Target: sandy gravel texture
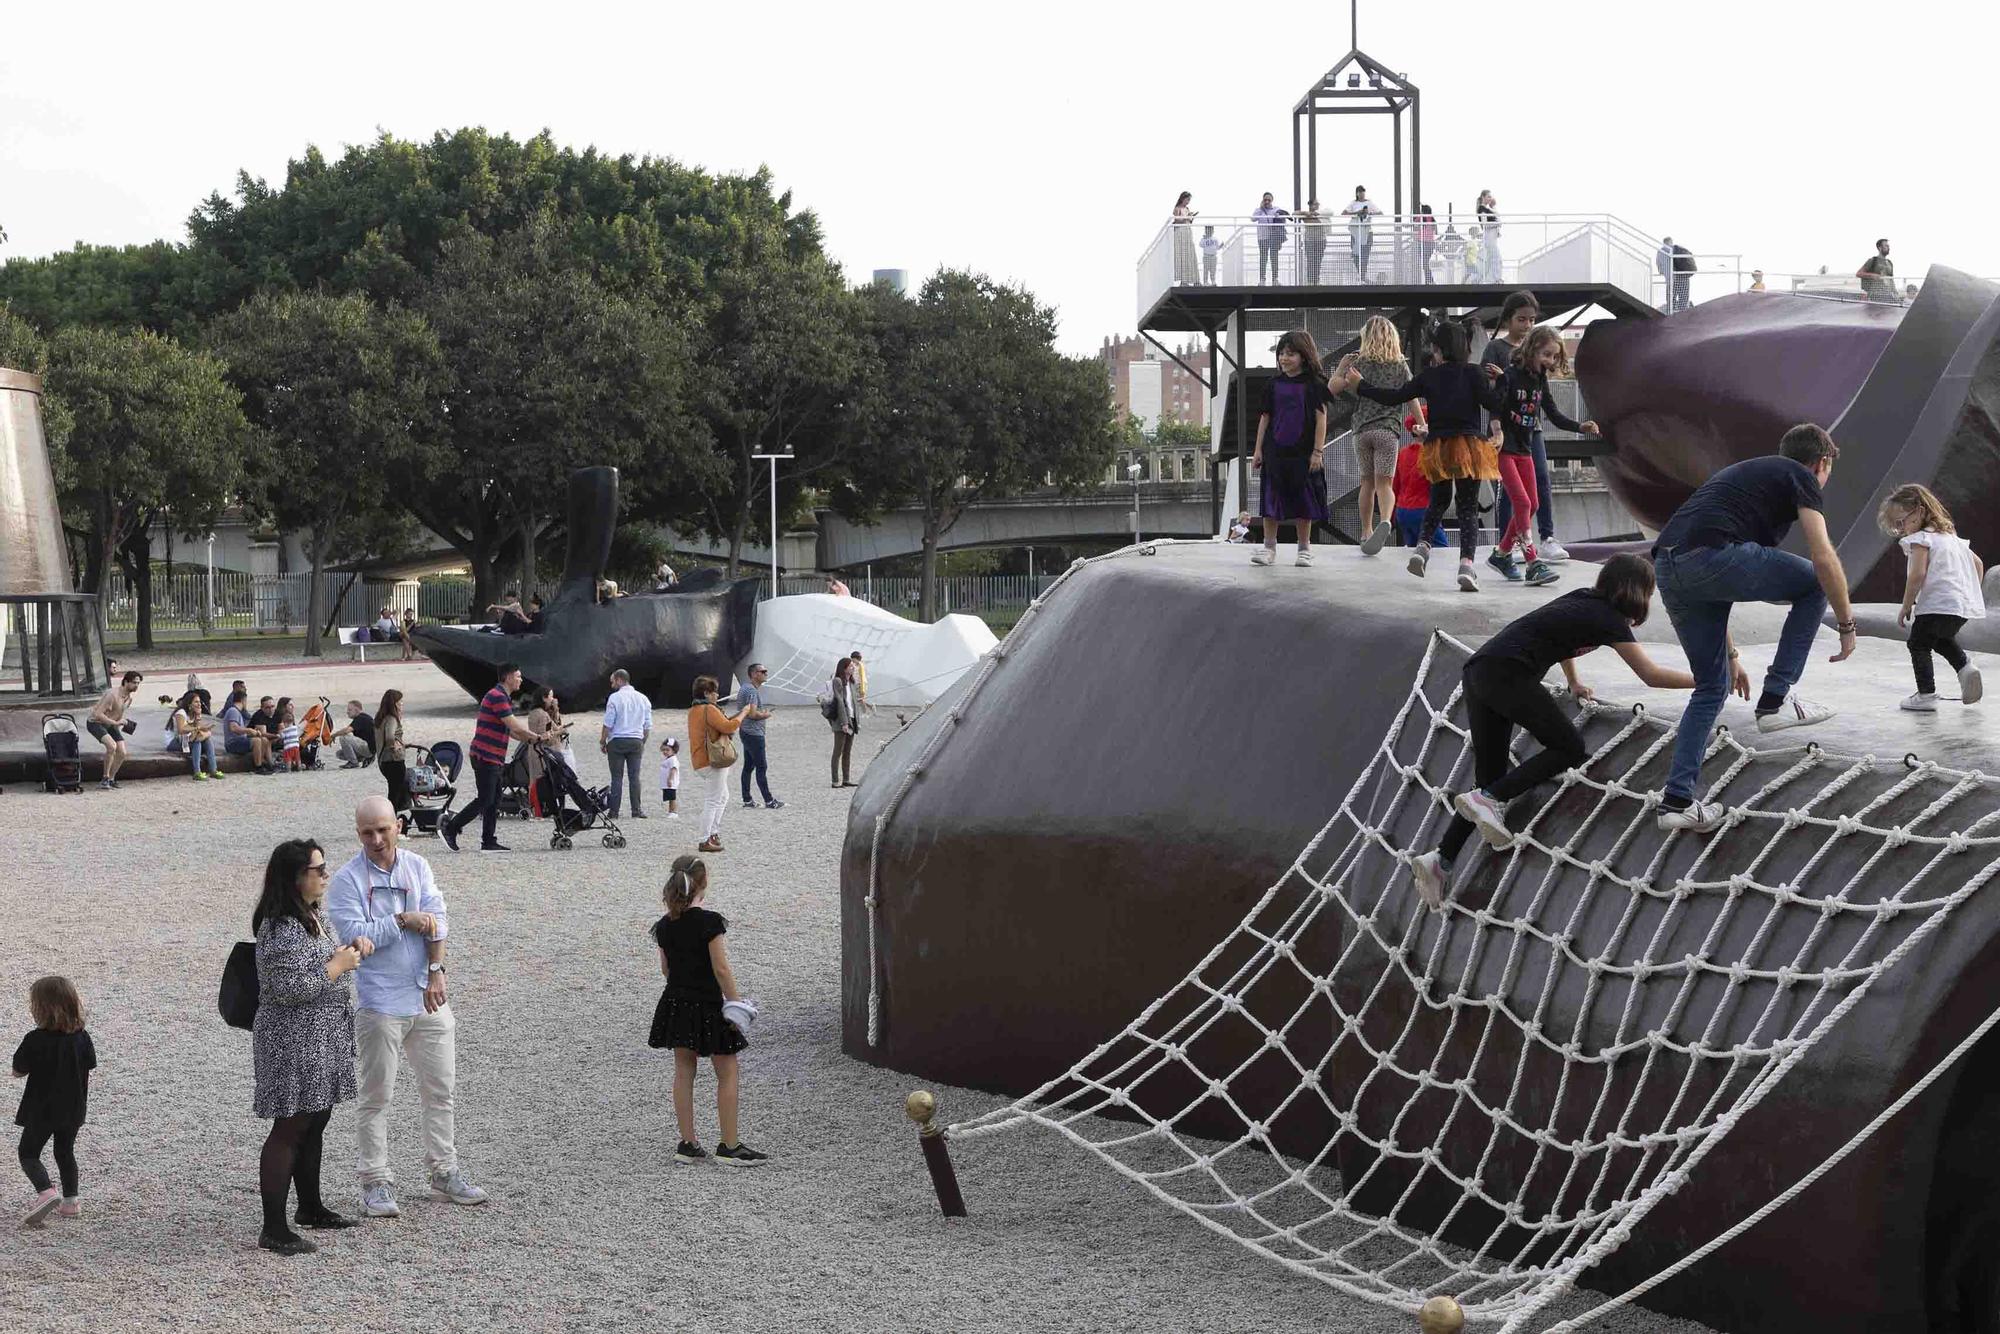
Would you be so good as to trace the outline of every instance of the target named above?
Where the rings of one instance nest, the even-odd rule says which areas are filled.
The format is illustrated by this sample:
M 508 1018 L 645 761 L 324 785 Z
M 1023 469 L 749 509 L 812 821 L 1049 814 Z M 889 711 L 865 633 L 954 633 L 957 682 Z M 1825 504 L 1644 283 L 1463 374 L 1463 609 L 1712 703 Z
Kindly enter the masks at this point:
M 941 1221 L 900 1102 L 915 1080 L 850 1060 L 839 1052 L 837 861 L 849 794 L 828 787 L 826 727 L 811 709 L 774 719 L 770 747 L 781 812 L 729 810 L 711 904 L 728 916 L 738 977 L 765 1008 L 744 1066 L 745 1139 L 774 1155 L 758 1172 L 674 1166 L 669 1056 L 644 1045 L 661 978 L 647 936 L 667 862 L 695 844 L 693 817 L 636 821 L 621 852 L 583 838 L 569 854 L 548 850 L 545 825 L 502 825 L 513 853 L 452 855 L 431 839 L 410 844 L 435 862 L 452 911 L 450 991 L 459 1017 L 458 1142 L 466 1167 L 493 1197 L 477 1210 L 431 1200 L 424 1189 L 415 1089 L 404 1080 L 391 1123 L 404 1217 L 328 1235 L 318 1256 L 283 1260 L 256 1249 L 255 1159 L 266 1125 L 251 1116 L 251 1039 L 217 1018 L 215 989 L 230 941 L 244 938 L 268 849 L 285 836 L 316 836 L 337 864 L 353 853 L 352 804 L 382 787 L 374 769 L 199 784 L 170 778 L 59 799 L 14 786 L 0 803 L 0 915 L 13 935 L 0 957 L 0 994 L 25 1033 L 27 984 L 43 971 L 67 972 L 85 995 L 100 1063 L 79 1148 L 86 1216 L 26 1234 L 0 1223 L 0 1329 L 97 1331 L 345 1329 L 442 1331 L 1064 1329 L 1409 1331 L 1415 1323 L 1295 1277 L 1204 1230 L 1047 1134 L 1026 1129 L 959 1147 L 958 1165 L 973 1217 Z M 472 702 L 428 666 L 344 667 L 245 674 L 252 692 L 377 696 L 386 685 L 405 689 L 412 740 L 469 739 Z M 354 1210 L 352 1103 L 328 1127 L 326 1184 L 335 1207 Z M 938 1088 L 944 1116 L 954 1120 L 997 1104 L 989 1095 Z M 1606 1330 L 1697 1330 L 1638 1311 L 1597 1325 Z M 592 714 L 577 731 L 585 778 L 603 781 Z M 714 1141 L 713 1082 L 706 1068 L 697 1093 L 705 1139 Z M 894 722 L 881 715 L 855 749 L 871 758 Z M 27 1184 L 10 1165 L 0 1199 L 24 1206 Z M 679 715 L 661 712 L 655 729 L 682 731 Z

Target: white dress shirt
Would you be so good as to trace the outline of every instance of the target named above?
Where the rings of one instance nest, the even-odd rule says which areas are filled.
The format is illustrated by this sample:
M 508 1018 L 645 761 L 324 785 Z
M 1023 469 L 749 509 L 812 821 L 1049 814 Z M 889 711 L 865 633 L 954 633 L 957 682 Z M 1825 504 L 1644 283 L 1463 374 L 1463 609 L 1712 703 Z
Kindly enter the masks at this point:
M 652 705 L 646 696 L 628 684 L 621 687 L 607 699 L 603 714 L 602 725 L 613 740 L 624 738 L 643 739 L 650 731 Z

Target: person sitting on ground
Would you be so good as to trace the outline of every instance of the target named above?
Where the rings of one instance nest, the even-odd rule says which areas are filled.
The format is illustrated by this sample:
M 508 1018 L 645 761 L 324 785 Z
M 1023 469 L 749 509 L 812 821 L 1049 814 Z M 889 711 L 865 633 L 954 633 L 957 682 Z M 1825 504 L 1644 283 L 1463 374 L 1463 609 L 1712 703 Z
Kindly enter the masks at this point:
M 414 609 L 406 607 L 398 631 L 403 652 L 401 661 L 410 661 L 423 655 L 414 645 L 413 635 L 418 623 Z
M 677 577 L 671 565 L 666 560 L 661 560 L 658 564 L 655 572 L 653 592 L 658 593 L 670 592 L 678 583 Z
M 247 693 L 240 689 L 232 693 L 221 716 L 224 735 L 223 750 L 229 754 L 249 757 L 253 772 L 266 775 L 272 771 L 269 739 L 253 730 L 247 711 Z
M 195 781 L 223 778 L 218 769 L 213 738 L 213 721 L 207 714 L 201 692 L 190 691 L 174 714 L 173 724 L 189 757 L 192 776 Z
M 367 713 L 360 701 L 350 699 L 346 706 L 348 723 L 332 733 L 343 770 L 367 766 L 374 757 L 376 730 L 374 719 Z
M 105 748 L 104 773 L 99 785 L 101 789 L 109 790 L 118 788 L 117 775 L 128 757 L 125 737 L 132 728 L 127 717 L 130 705 L 144 677 L 139 671 L 127 671 L 118 682 L 107 689 L 91 710 L 87 723 L 87 731 L 102 742 Z
M 1767 732 L 1823 722 L 1835 711 L 1794 694 L 1828 603 L 1835 612 L 1839 649 L 1830 661 L 1843 661 L 1855 652 L 1856 634 L 1844 570 L 1827 531 L 1821 495 L 1840 450 L 1819 425 L 1801 424 L 1786 431 L 1776 455 L 1746 460 L 1717 471 L 1672 515 L 1653 548 L 1659 591 L 1698 685 L 1678 724 L 1671 766 L 1657 823 L 1662 830 L 1707 833 L 1722 825 L 1722 806 L 1697 798 L 1695 787 L 1715 721 L 1731 689 L 1748 699 L 1750 682 L 1727 630 L 1731 611 L 1736 602 L 1785 602 L 1790 608 L 1754 710 L 1759 731 Z M 1795 522 L 1803 532 L 1811 560 L 1778 549 Z
M 1631 632 L 1647 619 L 1655 586 L 1652 564 L 1638 555 L 1619 555 L 1604 563 L 1593 588 L 1567 593 L 1513 621 L 1471 656 L 1463 670 L 1463 691 L 1477 787 L 1453 797 L 1454 816 L 1437 849 L 1411 861 L 1412 877 L 1421 900 L 1433 910 L 1442 906 L 1455 860 L 1475 827 L 1495 850 L 1512 846 L 1514 836 L 1503 821 L 1507 803 L 1585 762 L 1587 752 L 1580 733 L 1542 684 L 1550 665 L 1560 665 L 1571 697 L 1583 702 L 1595 693 L 1578 678 L 1575 660 L 1599 646 L 1610 646 L 1648 688 L 1692 690 L 1696 681 L 1689 672 L 1657 666 Z M 1517 765 L 1511 762 L 1510 738 L 1518 725 L 1541 746 L 1536 754 Z

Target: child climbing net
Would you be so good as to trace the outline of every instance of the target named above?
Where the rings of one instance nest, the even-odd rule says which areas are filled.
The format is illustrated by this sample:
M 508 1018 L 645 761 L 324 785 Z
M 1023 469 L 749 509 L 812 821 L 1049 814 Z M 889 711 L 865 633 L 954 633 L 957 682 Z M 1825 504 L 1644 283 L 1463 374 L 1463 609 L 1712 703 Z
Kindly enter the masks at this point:
M 1025 1123 L 1051 1128 L 1203 1224 L 1294 1270 L 1368 1301 L 1414 1313 L 1436 1294 L 1454 1294 L 1471 1320 L 1523 1331 L 1615 1248 L 1869 991 L 2000 869 L 2000 794 L 1983 774 L 1836 756 L 1815 746 L 1752 752 L 1718 729 L 1706 759 L 1710 798 L 1728 807 L 1724 828 L 1708 841 L 1654 834 L 1655 794 L 1635 776 L 1662 766 L 1673 735 L 1635 708 L 1581 706 L 1593 748 L 1585 764 L 1522 804 L 1536 807 L 1490 870 L 1432 913 L 1411 890 L 1412 850 L 1429 846 L 1472 762 L 1464 726 L 1454 718 L 1464 646 L 1437 634 L 1402 711 L 1340 809 L 1237 927 L 1177 985 L 1067 1073 L 1022 1100 L 948 1130 L 960 1143 Z M 1624 1303 L 1744 1230 L 1817 1179 L 2000 1020 L 2000 1011 L 1808 1177 L 1642 1285 L 1554 1328 L 1571 1329 Z

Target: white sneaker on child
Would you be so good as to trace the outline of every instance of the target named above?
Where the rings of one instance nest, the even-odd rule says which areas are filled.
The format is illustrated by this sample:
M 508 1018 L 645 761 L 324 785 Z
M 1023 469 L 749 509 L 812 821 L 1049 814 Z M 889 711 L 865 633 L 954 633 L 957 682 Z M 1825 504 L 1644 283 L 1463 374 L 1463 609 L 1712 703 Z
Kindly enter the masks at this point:
M 1457 794 L 1453 800 L 1454 808 L 1458 814 L 1473 824 L 1489 846 L 1497 850 L 1505 850 L 1513 846 L 1514 836 L 1504 822 L 1504 806 L 1481 790 L 1472 790 Z
M 1901 710 L 1916 712 L 1936 712 L 1938 698 L 1935 693 L 1916 692 L 1900 701 Z
M 1314 562 L 1314 554 L 1311 548 L 1300 548 L 1296 553 L 1295 566 L 1312 566 Z
M 1983 682 L 1979 669 L 1969 662 L 1966 667 L 1958 671 L 1957 675 L 1961 685 L 1963 703 L 1970 704 L 1977 702 L 1983 696 Z
M 1461 560 L 1458 573 L 1458 586 L 1461 591 L 1475 593 L 1479 591 L 1479 584 L 1475 568 L 1470 561 Z
M 1262 566 L 1271 566 L 1275 560 L 1275 548 L 1260 546 L 1254 549 L 1250 560 L 1253 565 Z
M 1445 881 L 1450 869 L 1444 864 L 1440 853 L 1434 850 L 1412 860 L 1410 866 L 1413 882 L 1420 899 L 1429 909 L 1436 910 L 1441 909 L 1446 891 Z

